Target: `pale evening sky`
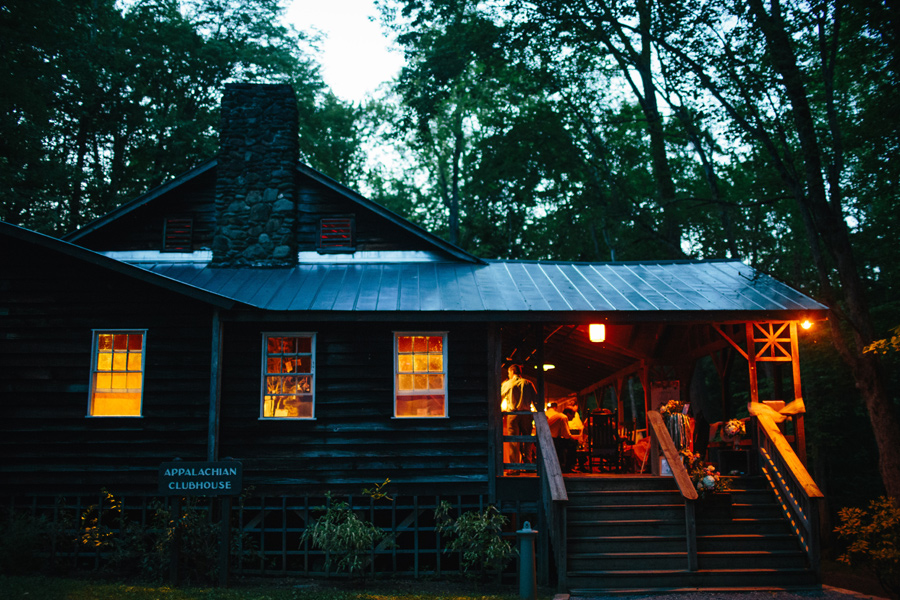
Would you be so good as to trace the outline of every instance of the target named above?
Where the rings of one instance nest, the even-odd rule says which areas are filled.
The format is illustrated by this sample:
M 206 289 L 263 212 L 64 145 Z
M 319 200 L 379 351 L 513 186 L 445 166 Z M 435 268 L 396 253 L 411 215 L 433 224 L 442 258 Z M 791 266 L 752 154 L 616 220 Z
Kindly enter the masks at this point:
M 402 63 L 402 54 L 398 51 L 388 51 L 391 43 L 377 19 L 378 13 L 372 0 L 294 0 L 288 6 L 285 18 L 299 30 L 311 32 L 317 30 L 325 36 L 320 45 L 320 60 L 324 80 L 336 95 L 342 99 L 358 103 L 368 95 L 373 93 L 380 84 L 391 79 L 398 73 Z

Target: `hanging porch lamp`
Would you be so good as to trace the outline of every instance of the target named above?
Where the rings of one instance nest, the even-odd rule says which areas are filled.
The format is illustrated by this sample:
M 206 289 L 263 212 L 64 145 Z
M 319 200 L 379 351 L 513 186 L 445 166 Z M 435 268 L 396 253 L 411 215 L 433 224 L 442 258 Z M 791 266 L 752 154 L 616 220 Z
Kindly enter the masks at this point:
M 599 343 L 605 341 L 605 324 L 595 324 L 593 323 L 589 325 L 589 338 L 591 342 Z

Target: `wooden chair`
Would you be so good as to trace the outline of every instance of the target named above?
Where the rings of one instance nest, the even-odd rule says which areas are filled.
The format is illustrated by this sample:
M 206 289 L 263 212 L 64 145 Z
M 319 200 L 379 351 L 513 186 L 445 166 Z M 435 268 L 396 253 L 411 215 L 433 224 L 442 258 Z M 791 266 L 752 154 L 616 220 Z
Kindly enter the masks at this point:
M 622 467 L 622 446 L 623 440 L 618 433 L 617 418 L 615 414 L 604 413 L 594 410 L 589 416 L 587 426 L 589 445 L 589 466 L 593 471 L 594 462 L 597 461 L 601 471 L 621 472 Z

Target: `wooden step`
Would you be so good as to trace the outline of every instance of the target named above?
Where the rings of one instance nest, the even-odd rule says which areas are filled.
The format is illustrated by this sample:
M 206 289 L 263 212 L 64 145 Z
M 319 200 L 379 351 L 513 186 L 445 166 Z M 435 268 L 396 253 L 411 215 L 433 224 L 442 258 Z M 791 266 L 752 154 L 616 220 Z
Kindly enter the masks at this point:
M 568 586 L 573 595 L 601 595 L 643 591 L 656 593 L 681 590 L 808 589 L 817 587 L 816 576 L 807 566 L 807 558 L 785 520 L 782 510 L 761 477 L 736 477 L 729 480 L 731 491 L 725 502 L 722 497 L 696 504 L 697 570 L 688 572 L 687 547 L 684 500 L 670 477 L 636 477 L 597 480 L 565 479 L 570 502 L 567 508 L 568 543 L 567 548 Z
M 603 571 L 599 570 L 570 572 L 566 575 L 570 594 L 577 596 L 603 595 L 605 593 L 622 593 L 626 591 L 642 590 L 655 592 L 685 590 L 690 588 L 707 590 L 718 589 L 814 589 L 818 586 L 814 573 L 807 569 L 785 568 L 764 570 L 756 569 L 731 569 L 687 571 L 678 569 L 649 571 L 644 570 L 618 571 Z

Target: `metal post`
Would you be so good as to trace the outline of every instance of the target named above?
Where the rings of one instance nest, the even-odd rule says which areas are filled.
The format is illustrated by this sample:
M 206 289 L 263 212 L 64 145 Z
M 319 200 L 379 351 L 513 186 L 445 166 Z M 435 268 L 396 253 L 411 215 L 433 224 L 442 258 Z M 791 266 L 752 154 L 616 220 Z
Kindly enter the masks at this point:
M 535 564 L 535 539 L 538 535 L 538 531 L 531 529 L 530 521 L 525 521 L 522 529 L 516 532 L 518 541 L 519 555 L 519 592 L 521 600 L 536 600 L 536 594 L 537 590 Z

